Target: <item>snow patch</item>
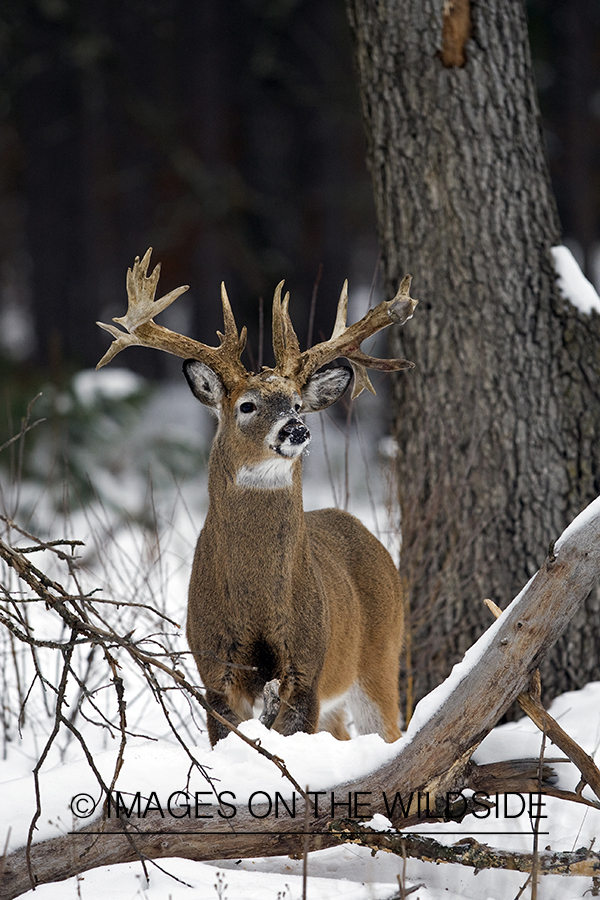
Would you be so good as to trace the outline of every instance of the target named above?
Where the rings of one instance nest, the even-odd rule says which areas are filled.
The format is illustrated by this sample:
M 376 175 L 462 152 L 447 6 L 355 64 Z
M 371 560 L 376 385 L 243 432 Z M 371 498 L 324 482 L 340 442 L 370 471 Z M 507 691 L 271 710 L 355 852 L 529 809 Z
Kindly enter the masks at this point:
M 600 497 L 598 497 L 588 505 L 566 528 L 556 542 L 554 548 L 556 553 L 568 538 L 572 538 L 574 534 L 584 528 L 590 521 L 596 517 L 600 517 Z
M 91 407 L 101 399 L 116 400 L 124 400 L 139 393 L 145 387 L 145 379 L 128 369 L 122 368 L 113 368 L 98 370 L 84 370 L 77 373 L 72 380 L 73 389 L 78 399 L 84 406 Z
M 600 297 L 591 282 L 585 277 L 571 251 L 564 244 L 551 248 L 555 269 L 558 279 L 558 286 L 562 296 L 566 299 L 582 313 L 589 315 L 594 311 L 600 314 Z
M 289 770 L 301 785 L 309 785 L 310 791 L 326 791 L 341 782 L 358 780 L 391 760 L 398 751 L 398 744 L 388 744 L 378 734 L 363 735 L 351 741 L 337 741 L 328 731 L 310 735 L 302 732 L 287 736 L 268 730 L 256 718 L 241 723 L 240 729 L 250 740 L 258 740 L 267 750 L 285 761 Z M 266 802 L 265 795 L 273 799 L 277 791 L 283 798 L 292 798 L 294 787 L 268 759 L 231 733 L 211 750 L 206 744 L 190 748 L 217 792 L 231 792 L 223 798 L 240 810 L 252 802 Z M 188 781 L 189 758 L 183 750 L 162 740 L 153 742 L 133 738 L 129 743 L 115 789 L 131 802 L 138 791 L 143 799 L 142 808 L 153 793 L 163 808 L 167 810 L 170 796 L 172 806 L 176 807 L 181 800 L 174 795 L 179 791 L 206 792 L 205 802 L 211 802 L 211 784 L 195 770 Z M 97 805 L 100 798 L 99 787 L 86 759 L 41 772 L 40 781 L 44 815 L 38 822 L 34 840 L 46 840 L 71 827 L 87 823 L 86 818 L 73 819 L 71 803 L 74 797 L 83 797 Z M 3 774 L 0 768 L 0 790 L 4 807 L 11 810 L 10 850 L 24 845 L 35 804 L 32 777 L 12 779 L 13 767 L 6 766 Z M 96 754 L 95 762 L 104 779 L 110 782 L 117 751 Z M 0 826 L 0 846 L 5 840 L 5 829 Z M 83 812 L 76 806 L 75 815 Z
M 503 622 L 500 616 L 488 629 L 465 653 L 461 661 L 454 666 L 446 680 L 439 685 L 419 702 L 412 717 L 402 740 L 410 743 L 420 729 L 428 722 L 454 692 L 462 680 L 473 670 L 484 655 L 494 639 Z M 513 601 L 508 608 L 513 609 L 523 598 L 533 580 L 533 576 Z
M 465 653 L 462 660 L 454 666 L 448 678 L 433 690 L 419 702 L 403 738 L 407 742 L 411 741 L 419 730 L 428 722 L 454 692 L 459 684 L 478 663 L 494 640 L 496 632 L 501 626 L 502 618 L 500 616 L 487 630 Z M 600 522 L 600 496 L 588 505 L 570 524 L 555 543 L 554 549 L 557 553 L 568 538 L 572 537 L 592 520 L 598 516 Z M 534 575 L 507 608 L 513 609 L 523 598 L 535 576 Z
M 377 813 L 369 821 L 360 823 L 363 827 L 367 827 L 379 832 L 391 831 L 395 831 L 394 827 L 389 819 L 381 814 Z

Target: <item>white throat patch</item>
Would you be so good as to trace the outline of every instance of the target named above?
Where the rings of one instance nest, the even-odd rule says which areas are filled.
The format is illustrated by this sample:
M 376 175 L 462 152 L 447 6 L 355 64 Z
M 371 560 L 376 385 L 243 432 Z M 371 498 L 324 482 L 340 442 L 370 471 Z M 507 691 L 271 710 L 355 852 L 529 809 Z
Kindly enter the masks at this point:
M 292 470 L 294 458 L 280 457 L 262 461 L 254 465 L 243 465 L 236 474 L 236 484 L 241 487 L 260 489 L 278 489 L 292 486 Z

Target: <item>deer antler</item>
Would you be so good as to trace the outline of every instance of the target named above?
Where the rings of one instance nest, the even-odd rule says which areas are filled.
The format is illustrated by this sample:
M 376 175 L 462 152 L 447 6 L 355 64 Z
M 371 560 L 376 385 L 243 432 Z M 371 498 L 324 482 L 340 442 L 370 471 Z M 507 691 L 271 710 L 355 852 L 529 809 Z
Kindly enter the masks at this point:
M 290 295 L 287 291 L 282 302 L 281 295 L 284 282 L 280 281 L 275 291 L 273 303 L 272 324 L 272 337 L 274 354 L 276 363 L 275 372 L 283 377 L 296 377 L 301 369 L 301 353 L 298 339 L 292 324 L 289 312 L 289 303 Z
M 116 338 L 98 364 L 97 368 L 104 366 L 118 353 L 127 346 L 138 345 L 160 349 L 184 359 L 192 358 L 204 362 L 220 375 L 227 390 L 231 389 L 248 374 L 240 359 L 246 340 L 246 327 L 239 336 L 224 284 L 221 289 L 224 324 L 224 334 L 217 332 L 220 342 L 220 347 L 211 347 L 156 324 L 153 319 L 190 287 L 186 285 L 179 287 L 158 300 L 154 299 L 160 273 L 160 263 L 156 266 L 151 275 L 147 276 L 152 248 L 149 248 L 141 261 L 137 256 L 132 270 L 128 268 L 127 277 L 128 309 L 125 316 L 112 319 L 125 328 L 125 332 L 113 326 L 98 322 L 99 326 Z
M 273 304 L 273 346 L 276 363 L 274 372 L 283 377 L 293 378 L 300 388 L 304 386 L 317 369 L 338 357 L 345 357 L 350 361 L 355 375 L 353 399 L 365 388 L 375 393 L 367 374 L 367 368 L 391 371 L 414 367 L 413 363 L 404 359 L 381 359 L 365 355 L 359 345 L 367 338 L 393 323 L 402 324 L 411 317 L 418 302 L 409 296 L 411 276 L 406 275 L 395 297 L 389 301 L 383 301 L 352 326 L 347 326 L 348 284 L 344 281 L 331 338 L 314 346 L 302 353 L 289 314 L 289 292 L 281 299 L 283 281 L 276 287 Z M 127 346 L 138 345 L 160 349 L 185 359 L 195 359 L 205 363 L 220 375 L 226 390 L 230 391 L 249 374 L 240 360 L 246 341 L 246 327 L 239 334 L 224 285 L 221 289 L 224 324 L 224 333 L 218 332 L 220 347 L 211 347 L 156 324 L 153 319 L 189 288 L 182 285 L 158 300 L 154 299 L 160 273 L 160 263 L 156 266 L 151 275 L 147 275 L 152 247 L 141 260 L 137 256 L 133 268 L 127 271 L 128 310 L 125 316 L 113 318 L 126 330 L 98 322 L 99 326 L 110 333 L 115 340 L 96 367 L 103 367 Z
M 370 311 L 358 322 L 350 326 L 346 326 L 348 299 L 348 281 L 344 282 L 338 305 L 333 331 L 330 339 L 300 353 L 298 341 L 289 316 L 289 294 L 281 301 L 282 282 L 276 289 L 273 307 L 273 343 L 276 359 L 276 370 L 278 374 L 296 378 L 301 385 L 305 384 L 318 368 L 339 357 L 345 357 L 350 361 L 355 375 L 352 399 L 358 396 L 364 388 L 376 393 L 367 374 L 367 368 L 383 371 L 393 371 L 414 367 L 414 363 L 404 359 L 380 359 L 366 355 L 360 349 L 360 344 L 367 338 L 393 323 L 402 324 L 412 317 L 418 301 L 408 296 L 412 278 L 406 274 L 395 297 L 389 301 L 383 301 Z

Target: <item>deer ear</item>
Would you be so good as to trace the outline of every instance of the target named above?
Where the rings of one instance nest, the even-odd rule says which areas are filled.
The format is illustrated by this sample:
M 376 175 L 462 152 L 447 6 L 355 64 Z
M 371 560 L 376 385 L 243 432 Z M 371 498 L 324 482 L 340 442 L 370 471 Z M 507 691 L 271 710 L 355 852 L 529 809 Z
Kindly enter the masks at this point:
M 213 370 L 205 364 L 197 360 L 191 359 L 186 359 L 183 364 L 183 371 L 189 386 L 195 397 L 202 403 L 214 409 L 217 409 L 224 394 L 224 389 L 221 380 Z
M 353 372 L 349 366 L 340 366 L 315 373 L 308 381 L 302 392 L 303 412 L 313 412 L 323 410 L 332 404 L 344 394 L 351 380 Z

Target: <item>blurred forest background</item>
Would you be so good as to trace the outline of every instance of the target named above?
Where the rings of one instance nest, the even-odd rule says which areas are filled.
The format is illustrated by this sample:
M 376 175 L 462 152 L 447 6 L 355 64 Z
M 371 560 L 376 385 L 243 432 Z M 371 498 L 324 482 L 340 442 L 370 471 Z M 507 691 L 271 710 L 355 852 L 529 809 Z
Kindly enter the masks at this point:
M 225 278 L 239 319 L 249 325 L 251 352 L 257 357 L 259 297 L 264 297 L 267 310 L 275 283 L 284 277 L 292 293 L 293 315 L 302 341 L 308 339 L 310 298 L 319 285 L 314 337 L 329 331 L 342 280 L 370 285 L 376 272 L 378 251 L 370 181 L 364 162 L 364 139 L 343 0 L 63 0 L 1 0 L 0 7 L 0 342 L 2 380 L 12 396 L 28 400 L 43 380 L 59 384 L 78 368 L 94 366 L 107 346 L 107 337 L 94 323 L 125 312 L 125 269 L 151 245 L 162 264 L 161 292 L 187 282 L 193 289 L 162 317 L 163 323 L 211 343 L 220 324 L 219 283 Z M 531 42 L 552 177 L 565 237 L 591 281 L 600 281 L 600 4 L 595 0 L 529 0 Z M 152 378 L 180 368 L 163 354 L 130 353 L 125 364 Z
M 268 309 L 275 284 L 284 276 L 295 300 L 295 322 L 306 341 L 308 300 L 321 271 L 319 295 L 333 309 L 344 277 L 372 279 L 377 253 L 370 185 L 365 169 L 363 136 L 343 2 L 276 0 L 3 0 L 1 16 L 2 88 L 0 238 L 2 351 L 7 359 L 28 369 L 44 368 L 55 381 L 68 369 L 93 366 L 107 347 L 107 337 L 93 323 L 123 313 L 125 269 L 151 245 L 155 248 L 153 261 L 162 260 L 161 292 L 187 282 L 193 288 L 162 321 L 212 344 L 220 321 L 219 283 L 225 278 L 239 319 L 250 327 L 250 345 L 257 353 L 258 299 L 263 295 Z M 170 361 L 161 354 L 131 354 L 126 363 L 149 377 L 162 374 Z M 331 326 L 322 306 L 315 327 Z
M 205 493 L 180 487 L 206 475 L 202 469 L 210 427 L 180 378 L 180 359 L 132 349 L 99 376 L 91 370 L 108 348 L 109 337 L 94 324 L 126 312 L 125 269 L 151 245 L 162 266 L 160 294 L 186 283 L 192 288 L 161 316 L 160 323 L 213 345 L 221 324 L 220 281 L 225 279 L 239 325 L 249 328 L 248 366 L 255 369 L 259 353 L 259 300 L 264 299 L 265 335 L 270 335 L 270 303 L 274 287 L 284 277 L 292 296 L 292 316 L 303 346 L 330 333 L 341 285 L 346 276 L 361 305 L 379 278 L 377 229 L 349 28 L 342 0 L 0 0 L 0 450 L 16 434 L 29 403 L 43 389 L 28 421 L 47 420 L 30 438 L 12 442 L 0 460 L 0 510 L 39 535 L 94 533 L 83 561 L 95 571 L 106 564 L 111 595 L 120 596 L 114 573 L 124 581 L 123 595 L 135 597 L 139 587 L 161 609 L 152 577 L 182 598 Z M 566 242 L 595 286 L 600 288 L 600 3 L 596 0 L 528 0 L 529 32 L 551 176 Z M 398 540 L 396 507 L 381 517 L 365 459 L 375 457 L 391 405 L 382 389 L 379 406 L 369 396 L 366 450 L 357 436 L 361 494 L 348 476 L 350 438 L 316 441 L 310 464 L 328 472 L 335 506 L 361 502 L 382 535 Z M 386 503 L 393 498 L 394 446 L 380 453 L 373 482 L 381 482 Z M 467 633 L 459 613 L 451 619 L 450 638 Z M 324 505 L 322 477 L 308 505 Z M 175 579 L 160 556 L 178 559 Z M 414 294 L 425 302 L 420 279 L 415 270 Z M 166 533 L 176 550 L 163 553 Z M 265 338 L 265 363 L 270 363 L 270 339 Z M 341 459 L 339 485 L 331 474 Z M 162 384 L 155 391 L 139 375 Z M 308 321 L 316 294 L 315 321 Z M 524 569 L 514 577 L 522 585 Z

